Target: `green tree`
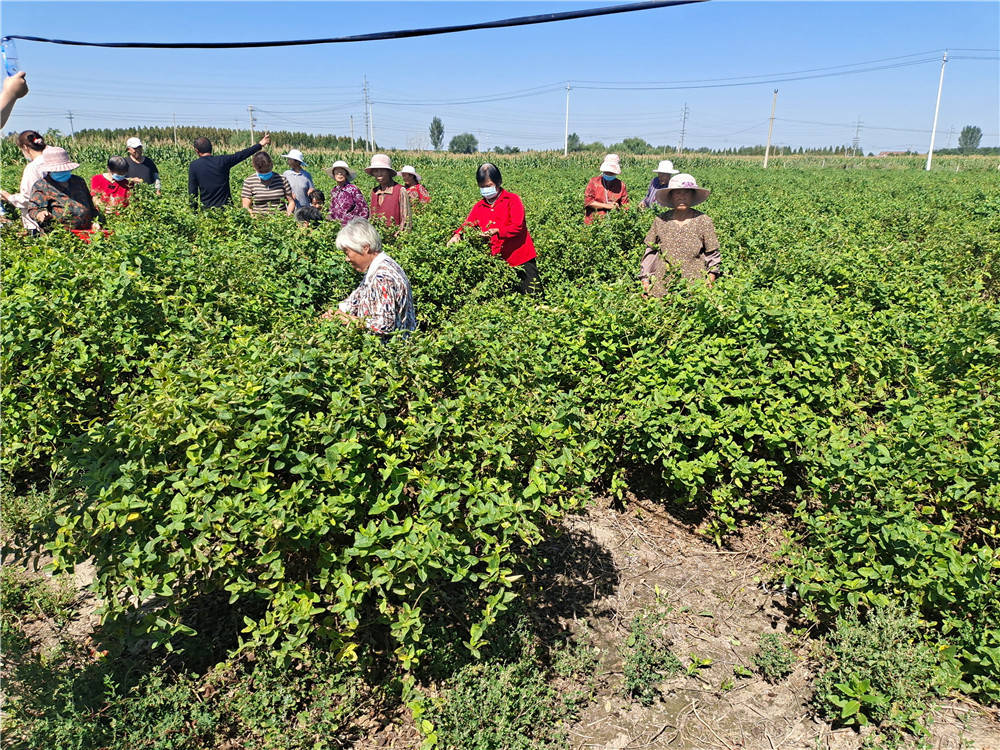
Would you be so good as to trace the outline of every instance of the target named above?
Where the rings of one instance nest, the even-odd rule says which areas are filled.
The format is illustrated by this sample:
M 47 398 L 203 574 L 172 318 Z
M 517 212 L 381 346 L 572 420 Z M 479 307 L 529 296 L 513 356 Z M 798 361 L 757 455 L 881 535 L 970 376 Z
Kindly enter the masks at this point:
M 453 153 L 467 153 L 465 154 L 475 153 L 478 149 L 478 142 L 474 135 L 470 133 L 462 133 L 452 138 L 449 144 L 449 151 Z
M 580 151 L 584 149 L 584 144 L 576 132 L 569 134 L 567 141 L 567 147 L 569 152 Z
M 982 136 L 982 132 L 981 128 L 977 126 L 967 125 L 962 130 L 960 134 L 958 144 L 959 150 L 963 153 L 971 153 L 977 150 L 981 141 Z
M 654 149 L 653 146 L 643 139 L 638 137 L 630 137 L 623 140 L 620 144 L 616 144 L 611 147 L 612 151 L 627 153 L 653 153 Z
M 435 150 L 440 150 L 443 142 L 444 129 L 443 124 L 439 117 L 435 116 L 432 120 L 429 129 L 431 142 Z

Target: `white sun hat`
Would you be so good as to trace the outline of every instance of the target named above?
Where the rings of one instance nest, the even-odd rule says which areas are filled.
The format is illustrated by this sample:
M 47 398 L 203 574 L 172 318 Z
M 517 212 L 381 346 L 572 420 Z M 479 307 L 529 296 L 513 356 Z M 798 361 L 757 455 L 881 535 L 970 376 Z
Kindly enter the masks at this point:
M 671 160 L 661 160 L 654 172 L 657 173 L 665 173 L 673 175 L 679 174 L 679 170 L 675 169 Z
M 298 161 L 301 165 L 305 166 L 307 165 L 303 155 L 301 151 L 297 149 L 290 149 L 288 153 L 280 155 L 283 158 L 289 158 Z
M 142 141 L 137 137 L 129 137 L 126 142 L 126 148 L 138 148 L 143 147 Z
M 693 191 L 695 196 L 690 205 L 692 206 L 697 205 L 705 201 L 709 196 L 711 191 L 707 189 L 698 187 L 695 179 L 691 174 L 681 173 L 673 176 L 668 183 L 668 187 L 657 190 L 654 194 L 656 200 L 661 206 L 673 207 L 673 203 L 670 196 L 670 191 L 681 189 L 688 189 Z
M 323 169 L 325 173 L 332 178 L 334 177 L 334 170 L 338 168 L 344 169 L 347 173 L 347 182 L 353 182 L 356 176 L 356 172 L 350 168 L 346 162 L 342 160 L 338 160 L 333 163 L 331 167 Z
M 390 157 L 384 154 L 373 154 L 370 165 L 364 171 L 371 176 L 373 169 L 389 169 L 395 176 L 396 172 L 392 167 Z
M 405 165 L 399 170 L 399 174 L 410 174 L 414 176 L 418 184 L 422 182 L 420 175 L 416 173 L 415 168 L 411 165 Z
M 600 172 L 610 172 L 617 175 L 621 173 L 620 162 L 619 156 L 616 154 L 607 154 L 604 158 L 600 167 Z

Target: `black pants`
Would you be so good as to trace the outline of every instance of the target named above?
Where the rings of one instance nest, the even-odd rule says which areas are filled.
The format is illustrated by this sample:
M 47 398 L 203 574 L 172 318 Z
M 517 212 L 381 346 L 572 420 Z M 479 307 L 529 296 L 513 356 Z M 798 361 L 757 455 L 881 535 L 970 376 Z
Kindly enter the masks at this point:
M 542 283 L 537 268 L 536 259 L 533 258 L 518 266 L 513 268 L 518 278 L 517 291 L 523 294 L 538 295 L 543 295 L 543 290 Z

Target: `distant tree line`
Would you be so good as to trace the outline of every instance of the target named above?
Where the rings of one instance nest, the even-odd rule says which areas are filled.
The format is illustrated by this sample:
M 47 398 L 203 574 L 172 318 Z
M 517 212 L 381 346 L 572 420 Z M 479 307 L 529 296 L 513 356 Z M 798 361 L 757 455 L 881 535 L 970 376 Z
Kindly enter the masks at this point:
M 249 130 L 178 125 L 176 129 L 176 138 L 179 145 L 189 145 L 198 137 L 207 137 L 214 145 L 224 148 L 236 147 L 244 148 L 252 144 Z M 173 143 L 175 132 L 172 126 L 160 127 L 143 126 L 132 128 L 98 129 L 84 129 L 76 132 L 76 138 L 80 140 L 120 140 L 124 143 L 128 137 L 137 136 L 145 142 L 154 143 Z M 274 144 L 286 144 L 300 148 L 312 148 L 344 151 L 351 147 L 351 140 L 350 136 L 321 135 L 292 131 L 270 131 Z M 260 138 L 265 129 L 254 131 L 254 141 Z M 363 147 L 362 141 L 356 138 L 355 146 L 359 148 Z M 56 138 L 65 135 L 57 131 L 50 131 Z

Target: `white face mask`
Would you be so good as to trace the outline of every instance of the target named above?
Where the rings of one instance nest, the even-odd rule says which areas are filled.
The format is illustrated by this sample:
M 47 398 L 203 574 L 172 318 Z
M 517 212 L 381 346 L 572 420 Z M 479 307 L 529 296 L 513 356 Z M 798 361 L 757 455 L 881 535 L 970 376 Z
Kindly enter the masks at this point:
M 488 200 L 494 198 L 498 193 L 498 189 L 494 186 L 480 188 L 480 192 L 483 197 Z

